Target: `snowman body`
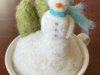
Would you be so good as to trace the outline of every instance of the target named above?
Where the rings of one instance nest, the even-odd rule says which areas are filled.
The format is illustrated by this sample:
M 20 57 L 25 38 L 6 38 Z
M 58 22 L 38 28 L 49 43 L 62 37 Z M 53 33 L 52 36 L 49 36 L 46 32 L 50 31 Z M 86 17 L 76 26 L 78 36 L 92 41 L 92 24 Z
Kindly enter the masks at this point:
M 64 17 L 59 17 L 55 16 L 50 13 L 50 9 L 49 12 L 48 10 L 42 18 L 42 21 L 41 26 L 42 24 L 41 28 L 42 32 L 47 36 L 51 38 L 66 38 L 66 35 L 68 30 L 69 24 L 68 25 L 69 21 L 69 15 L 67 15 Z
M 47 56 L 51 57 L 55 57 L 59 56 L 63 57 L 67 55 L 68 52 L 66 51 L 70 50 L 68 48 L 68 39 L 66 38 L 67 34 L 68 31 L 70 26 L 68 25 L 71 23 L 69 23 L 71 19 L 72 18 L 68 15 L 64 16 L 66 17 L 61 17 L 55 16 L 50 13 L 50 9 L 49 12 L 48 10 L 42 18 L 41 27 L 41 31 L 43 34 L 43 36 L 42 40 L 43 44 L 41 50 L 43 47 L 43 52 L 46 54 L 47 52 Z M 45 50 L 44 48 L 45 46 L 46 48 Z M 74 30 L 70 31 L 73 32 L 73 31 Z

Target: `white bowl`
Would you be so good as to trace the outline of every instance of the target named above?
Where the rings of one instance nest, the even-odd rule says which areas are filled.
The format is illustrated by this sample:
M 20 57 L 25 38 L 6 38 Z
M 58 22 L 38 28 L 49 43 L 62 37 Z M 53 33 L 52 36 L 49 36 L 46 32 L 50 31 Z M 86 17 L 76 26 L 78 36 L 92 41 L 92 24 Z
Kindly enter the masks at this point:
M 17 42 L 20 37 L 21 36 L 19 36 L 15 38 L 9 46 L 6 53 L 5 58 L 5 63 L 7 70 L 10 75 L 17 75 L 13 67 L 12 59 L 12 55 Z M 82 41 L 83 40 L 78 37 L 74 35 L 74 37 L 80 47 L 81 51 L 83 55 L 83 59 L 84 57 L 83 61 L 84 59 L 83 64 L 80 70 L 77 74 L 78 75 L 83 75 L 85 72 L 88 66 L 89 62 L 89 55 L 88 50 L 85 43 Z

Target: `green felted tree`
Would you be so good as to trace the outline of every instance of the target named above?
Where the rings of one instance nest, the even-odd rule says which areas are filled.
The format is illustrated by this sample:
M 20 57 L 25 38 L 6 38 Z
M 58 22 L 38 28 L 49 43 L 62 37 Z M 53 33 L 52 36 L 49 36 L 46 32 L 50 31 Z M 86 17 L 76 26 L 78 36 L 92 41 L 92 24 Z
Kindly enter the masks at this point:
M 21 0 L 20 4 L 17 6 L 17 8 L 16 17 L 18 30 L 21 36 L 26 36 L 33 32 L 34 32 L 40 29 L 40 19 L 41 17 L 48 8 L 47 4 L 45 0 L 35 0 L 35 3 L 34 0 Z
M 39 21 L 38 18 L 39 20 L 34 4 L 33 6 L 32 1 L 28 0 L 22 0 L 18 6 L 17 7 L 16 17 L 18 30 L 21 36 L 26 36 L 31 33 L 37 31 L 40 27 Z
M 47 2 L 46 4 L 46 0 L 35 0 L 35 6 L 38 13 L 38 16 L 41 18 L 43 16 L 44 12 L 46 12 L 49 8 Z

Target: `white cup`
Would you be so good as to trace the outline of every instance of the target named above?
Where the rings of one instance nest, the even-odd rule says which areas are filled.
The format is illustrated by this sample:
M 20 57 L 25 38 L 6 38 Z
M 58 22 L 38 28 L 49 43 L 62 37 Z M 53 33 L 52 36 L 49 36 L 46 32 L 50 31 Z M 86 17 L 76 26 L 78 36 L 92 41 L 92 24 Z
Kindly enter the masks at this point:
M 88 66 L 89 62 L 89 55 L 87 47 L 86 47 L 89 41 L 89 37 L 88 37 L 84 34 L 82 33 L 77 36 L 75 34 L 74 37 L 80 47 L 81 51 L 83 55 L 83 59 L 84 57 L 83 61 L 84 59 L 82 66 L 80 70 L 77 74 L 78 75 L 83 75 L 85 72 Z M 9 46 L 6 53 L 5 58 L 5 63 L 7 70 L 9 74 L 10 75 L 17 75 L 13 67 L 12 59 L 12 55 L 17 42 L 20 37 L 19 35 L 17 38 L 15 38 Z M 84 38 L 86 39 L 83 39 Z

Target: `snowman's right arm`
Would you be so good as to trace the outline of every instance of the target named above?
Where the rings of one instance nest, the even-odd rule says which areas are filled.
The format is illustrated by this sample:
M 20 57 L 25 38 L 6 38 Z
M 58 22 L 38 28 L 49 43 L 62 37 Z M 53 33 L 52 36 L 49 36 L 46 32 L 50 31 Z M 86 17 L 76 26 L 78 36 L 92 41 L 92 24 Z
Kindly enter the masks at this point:
M 66 37 L 67 39 L 72 35 L 74 31 L 75 23 L 72 17 L 70 16 L 68 16 L 68 18 L 69 24 L 68 22 L 69 26 Z

